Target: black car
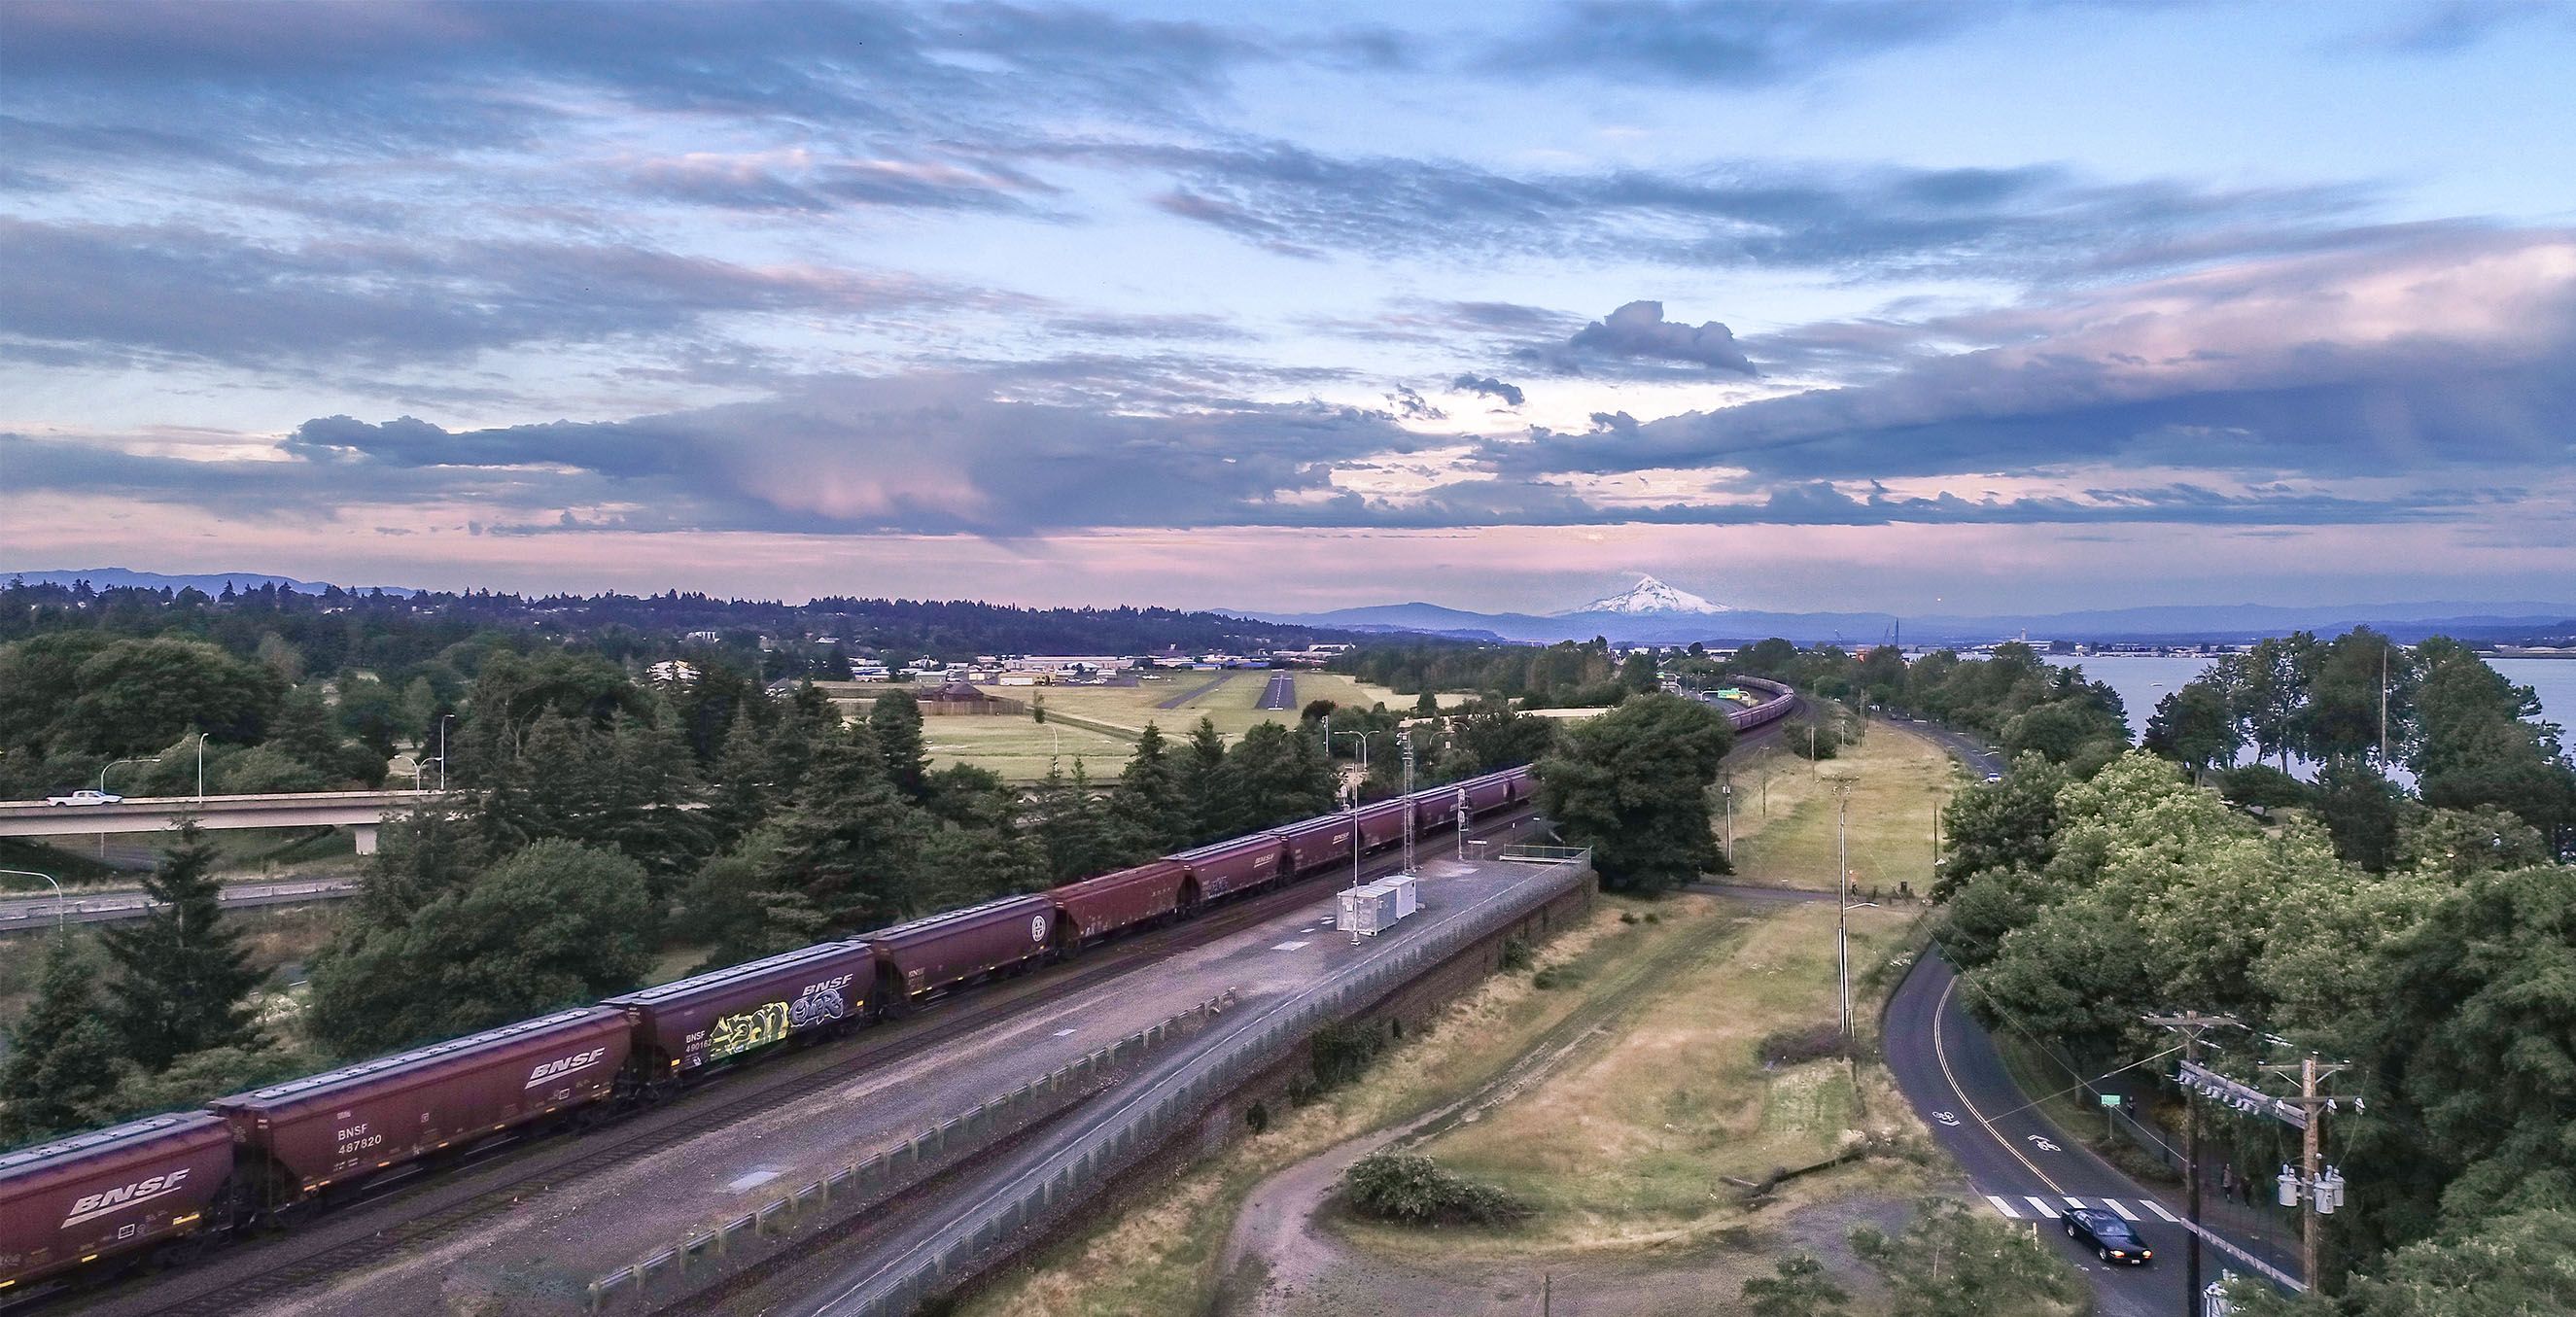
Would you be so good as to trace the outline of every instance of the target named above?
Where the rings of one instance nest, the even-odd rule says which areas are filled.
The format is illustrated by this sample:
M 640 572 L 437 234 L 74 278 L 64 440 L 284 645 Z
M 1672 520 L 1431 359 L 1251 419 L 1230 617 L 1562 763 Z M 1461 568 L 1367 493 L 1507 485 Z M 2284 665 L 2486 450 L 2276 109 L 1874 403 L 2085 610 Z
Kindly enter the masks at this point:
M 2155 1256 L 2127 1221 L 2110 1211 L 2091 1208 L 2071 1208 L 2064 1213 L 2064 1227 L 2068 1237 L 2091 1246 L 2103 1261 L 2143 1266 Z

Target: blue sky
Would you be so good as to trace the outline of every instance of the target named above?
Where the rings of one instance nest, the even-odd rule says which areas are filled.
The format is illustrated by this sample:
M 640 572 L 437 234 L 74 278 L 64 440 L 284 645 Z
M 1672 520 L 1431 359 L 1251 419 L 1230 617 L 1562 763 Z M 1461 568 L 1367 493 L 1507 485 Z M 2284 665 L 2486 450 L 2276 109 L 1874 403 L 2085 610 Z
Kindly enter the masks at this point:
M 0 70 L 0 566 L 245 570 L 438 586 L 879 594 L 1309 608 L 1414 598 L 1485 608 L 1559 608 L 1641 570 L 1744 607 L 1965 612 L 2177 602 L 2576 599 L 2576 7 L 2552 4 L 1843 3 L 1210 6 L 10 5 Z

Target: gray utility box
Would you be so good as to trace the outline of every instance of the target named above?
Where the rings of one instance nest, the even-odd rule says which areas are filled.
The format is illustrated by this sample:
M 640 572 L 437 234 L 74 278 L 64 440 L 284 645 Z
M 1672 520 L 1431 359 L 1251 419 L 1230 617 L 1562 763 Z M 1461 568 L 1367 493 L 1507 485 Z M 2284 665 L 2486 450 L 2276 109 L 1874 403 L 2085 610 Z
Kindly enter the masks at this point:
M 1396 895 L 1395 917 L 1399 919 L 1411 916 L 1419 909 L 1417 879 L 1412 875 L 1391 876 L 1382 882 Z
M 1378 882 L 1340 893 L 1336 930 L 1349 933 L 1374 935 L 1395 924 L 1398 919 L 1396 894 L 1384 883 Z

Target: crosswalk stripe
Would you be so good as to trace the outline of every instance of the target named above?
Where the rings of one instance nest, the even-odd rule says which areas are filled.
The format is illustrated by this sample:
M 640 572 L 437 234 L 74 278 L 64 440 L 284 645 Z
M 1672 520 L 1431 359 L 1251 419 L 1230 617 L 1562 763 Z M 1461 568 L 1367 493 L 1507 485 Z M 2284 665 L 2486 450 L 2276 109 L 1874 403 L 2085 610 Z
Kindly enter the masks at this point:
M 2060 1211 L 2044 1199 L 2036 1196 L 2025 1195 L 2024 1200 L 2030 1204 L 2041 1215 L 2050 1219 L 2055 1219 L 2061 1216 Z
M 2083 1199 L 2072 1196 L 2065 1196 L 2064 1201 L 2069 1208 L 2084 1209 L 2087 1205 Z
M 1985 1196 L 2000 1214 L 2009 1219 L 2021 1220 L 2021 1214 L 2014 1209 L 2003 1197 L 1989 1194 Z
M 2103 1199 L 2104 1204 L 2113 1211 L 2124 1219 L 2131 1222 L 2139 1222 L 2141 1218 L 2117 1199 Z
M 2180 1220 L 2171 1213 L 2156 1200 L 2142 1200 L 2147 1208 L 2164 1221 L 2179 1224 Z

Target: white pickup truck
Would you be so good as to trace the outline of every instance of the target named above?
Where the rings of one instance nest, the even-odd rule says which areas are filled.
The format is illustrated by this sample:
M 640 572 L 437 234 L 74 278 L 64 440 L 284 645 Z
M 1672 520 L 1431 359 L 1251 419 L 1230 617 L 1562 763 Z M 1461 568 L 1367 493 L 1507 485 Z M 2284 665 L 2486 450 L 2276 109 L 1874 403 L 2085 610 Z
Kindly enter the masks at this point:
M 90 806 L 123 803 L 124 797 L 97 790 L 83 789 L 69 794 L 48 797 L 48 804 L 56 806 Z

